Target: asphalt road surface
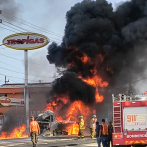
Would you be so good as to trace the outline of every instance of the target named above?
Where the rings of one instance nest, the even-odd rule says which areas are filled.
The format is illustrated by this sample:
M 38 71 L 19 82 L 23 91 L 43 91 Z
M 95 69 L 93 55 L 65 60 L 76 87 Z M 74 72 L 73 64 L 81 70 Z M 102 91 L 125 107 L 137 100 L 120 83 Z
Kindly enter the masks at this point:
M 70 147 L 68 146 L 73 147 L 87 147 L 89 146 L 96 147 L 98 146 L 96 142 L 96 139 L 92 139 L 88 137 L 86 137 L 83 139 L 77 139 L 77 137 L 73 136 L 66 136 L 62 137 L 39 137 L 39 139 L 37 147 Z M 22 139 L 14 139 L 4 140 L 0 140 L 0 147 L 32 147 L 32 143 L 30 139 L 31 138 L 24 138 Z

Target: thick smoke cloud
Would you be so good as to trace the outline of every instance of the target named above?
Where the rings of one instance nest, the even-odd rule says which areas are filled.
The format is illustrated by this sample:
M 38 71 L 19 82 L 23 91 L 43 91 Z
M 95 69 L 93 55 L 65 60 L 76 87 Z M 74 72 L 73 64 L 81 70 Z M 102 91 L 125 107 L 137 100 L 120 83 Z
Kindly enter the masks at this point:
M 87 104 L 89 104 L 93 102 L 94 100 L 95 102 L 95 96 L 94 94 L 95 88 L 89 85 L 82 81 L 82 79 L 78 78 L 77 75 L 71 72 L 69 72 L 65 73 L 62 77 L 55 80 L 53 84 L 52 91 L 52 93 L 53 95 L 58 94 L 63 94 L 67 93 L 69 96 L 71 100 L 71 101 L 80 100 L 84 101 Z
M 67 22 L 65 28 L 65 33 L 62 44 L 59 46 L 53 42 L 48 48 L 48 53 L 47 58 L 49 62 L 58 66 L 63 66 L 65 67 L 71 65 L 67 71 L 73 72 L 85 79 L 91 77 L 95 74 L 92 69 L 97 68 L 97 74 L 104 80 L 108 81 L 110 86 L 114 86 L 118 79 L 123 85 L 130 80 L 131 73 L 139 73 L 143 71 L 145 67 L 144 65 L 137 64 L 136 63 L 134 67 L 133 61 L 139 60 L 137 55 L 138 53 L 140 58 L 140 45 L 141 47 L 143 42 L 145 47 L 147 37 L 147 0 L 133 0 L 126 2 L 122 4 L 114 11 L 113 10 L 112 5 L 105 0 L 99 0 L 93 1 L 89 0 L 85 0 L 80 3 L 78 3 L 71 8 L 66 14 Z M 85 53 L 90 59 L 90 62 L 83 64 L 80 59 Z M 60 85 L 59 79 L 55 84 L 54 87 L 56 87 L 55 92 L 57 94 L 59 93 L 58 88 L 58 84 Z M 146 49 L 147 48 L 143 47 L 141 52 L 144 54 Z M 102 55 L 104 61 L 101 61 L 98 55 Z M 70 90 L 68 89 L 64 89 L 61 93 Z M 68 82 L 74 82 L 69 77 Z M 70 89 L 71 94 L 75 89 Z M 82 100 L 87 102 L 87 98 L 83 99 Z M 74 99 L 73 96 L 69 98 Z M 65 77 L 65 74 L 61 79 Z

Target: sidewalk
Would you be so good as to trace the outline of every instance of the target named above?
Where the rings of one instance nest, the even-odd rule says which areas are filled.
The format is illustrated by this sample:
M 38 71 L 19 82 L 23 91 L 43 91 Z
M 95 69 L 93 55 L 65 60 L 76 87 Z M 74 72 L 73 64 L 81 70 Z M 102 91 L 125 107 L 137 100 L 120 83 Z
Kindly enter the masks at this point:
M 89 138 L 82 139 L 70 138 L 39 138 L 38 145 L 44 144 L 48 144 L 48 146 L 60 146 L 64 147 L 68 145 L 69 146 L 76 146 L 81 147 L 82 145 L 85 146 L 85 145 L 88 146 L 93 146 L 93 142 L 94 144 L 96 143 L 96 139 L 92 140 Z M 4 140 L 0 140 L 0 146 L 12 146 L 12 145 L 16 146 L 17 145 L 21 145 L 19 146 L 26 144 L 28 146 L 32 144 L 31 139 L 29 138 L 24 138 L 20 139 L 14 139 Z
M 71 147 L 98 147 L 98 144 L 96 143 L 92 143 L 88 144 L 83 144 L 76 146 L 70 146 Z M 65 147 L 69 147 L 69 146 L 65 146 Z

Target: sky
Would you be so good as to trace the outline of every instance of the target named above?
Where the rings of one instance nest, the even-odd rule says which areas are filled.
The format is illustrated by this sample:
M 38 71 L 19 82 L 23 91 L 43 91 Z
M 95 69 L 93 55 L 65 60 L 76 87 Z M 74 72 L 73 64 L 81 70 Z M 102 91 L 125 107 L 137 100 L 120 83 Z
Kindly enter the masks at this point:
M 23 32 L 28 32 L 26 31 L 42 34 L 48 37 L 50 41 L 48 45 L 39 49 L 29 51 L 28 53 L 29 71 L 28 76 L 29 74 L 29 83 L 40 82 L 38 81 L 45 82 L 52 82 L 55 78 L 57 74 L 56 70 L 54 65 L 50 64 L 46 58 L 47 52 L 47 48 L 50 43 L 54 41 L 60 44 L 62 40 L 62 36 L 64 35 L 64 30 L 66 22 L 66 12 L 73 6 L 77 3 L 83 0 L 63 0 L 65 1 L 57 0 L 43 0 L 39 1 L 33 0 L 27 0 L 23 1 L 17 0 L 0 0 L 0 10 L 2 10 L 2 14 L 0 14 L 0 19 L 2 19 L 2 23 L 0 23 L 0 85 L 5 84 L 5 75 L 8 82 L 6 83 L 24 83 L 24 51 L 21 51 L 8 48 L 2 44 L 2 40 L 6 37 L 12 34 Z M 108 0 L 108 2 L 112 3 L 114 11 L 118 5 L 123 2 L 127 0 Z

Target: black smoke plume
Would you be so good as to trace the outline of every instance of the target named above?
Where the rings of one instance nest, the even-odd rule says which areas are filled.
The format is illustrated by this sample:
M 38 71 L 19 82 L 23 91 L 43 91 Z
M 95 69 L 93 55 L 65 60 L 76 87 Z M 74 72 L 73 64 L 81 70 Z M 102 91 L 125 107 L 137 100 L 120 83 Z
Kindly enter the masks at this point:
M 114 11 L 111 3 L 109 3 L 105 0 L 98 0 L 94 1 L 90 0 L 83 0 L 82 2 L 74 5 L 66 14 L 66 18 L 67 22 L 65 28 L 65 34 L 62 42 L 60 46 L 53 42 L 48 48 L 48 53 L 47 58 L 51 64 L 61 67 L 68 67 L 67 72 L 72 72 L 80 76 L 85 79 L 93 77 L 95 74 L 92 69 L 97 68 L 97 74 L 104 80 L 109 81 L 109 87 L 116 85 L 116 79 L 120 81 L 121 84 L 126 84 L 132 75 L 138 74 L 144 70 L 145 66 L 139 63 L 134 64 L 134 61 L 138 61 L 138 55 L 141 57 L 140 52 L 144 54 L 146 50 L 147 30 L 147 0 L 133 0 L 126 2 L 122 4 Z M 71 74 L 65 74 L 59 79 L 54 83 L 53 90 L 55 94 L 64 93 L 69 91 L 71 100 L 74 100 L 74 96 L 80 99 L 79 95 L 75 96 L 76 91 L 75 88 L 77 87 L 72 85 L 79 85 L 81 86 L 79 90 L 81 90 L 80 94 L 82 102 L 87 102 L 92 103 L 94 99 L 92 94 L 87 94 L 87 98 L 83 95 L 85 90 L 84 85 L 80 79 L 72 78 Z M 87 55 L 90 59 L 90 62 L 83 64 L 80 59 L 83 55 Z M 104 61 L 101 61 L 98 55 L 102 55 Z M 92 93 L 94 91 L 89 89 L 87 93 Z M 62 79 L 67 79 L 65 81 Z M 67 86 L 62 86 L 62 84 Z
M 89 104 L 96 100 L 93 98 L 95 97 L 94 92 L 95 92 L 95 88 L 89 85 L 82 81 L 82 79 L 78 78 L 76 74 L 72 72 L 69 72 L 65 73 L 62 77 L 55 80 L 52 88 L 52 92 L 53 96 L 57 94 L 63 94 L 67 93 L 71 100 L 71 101 L 80 100 L 84 101 L 87 104 Z

